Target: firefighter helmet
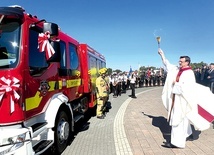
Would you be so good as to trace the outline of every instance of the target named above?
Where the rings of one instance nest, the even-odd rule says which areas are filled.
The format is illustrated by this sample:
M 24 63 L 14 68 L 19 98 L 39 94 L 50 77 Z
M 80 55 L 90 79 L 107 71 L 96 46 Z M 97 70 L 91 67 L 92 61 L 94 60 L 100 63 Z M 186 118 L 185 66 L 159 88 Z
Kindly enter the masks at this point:
M 107 68 L 101 68 L 99 71 L 99 73 L 100 75 L 105 74 L 106 74 L 107 70 Z

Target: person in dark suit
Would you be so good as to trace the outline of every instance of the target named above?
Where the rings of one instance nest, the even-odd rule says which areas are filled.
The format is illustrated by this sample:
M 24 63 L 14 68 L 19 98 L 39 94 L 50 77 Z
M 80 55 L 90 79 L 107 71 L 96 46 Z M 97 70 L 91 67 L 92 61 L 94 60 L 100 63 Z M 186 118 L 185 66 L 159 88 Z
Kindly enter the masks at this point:
M 118 77 L 116 72 L 114 72 L 113 75 L 112 80 L 112 84 L 113 96 L 115 99 L 118 95 Z
M 138 98 L 135 96 L 135 86 L 136 80 L 136 76 L 134 72 L 133 71 L 130 77 L 129 76 L 130 81 L 131 93 L 130 97 L 134 98 Z
M 210 69 L 208 70 L 208 74 L 207 78 L 209 81 L 209 86 L 212 93 L 214 93 L 214 63 L 211 63 L 210 65 Z
M 144 70 L 140 76 L 140 82 L 139 87 L 143 87 L 144 85 L 145 77 L 145 73 Z
M 198 68 L 194 70 L 196 81 L 197 83 L 201 83 L 200 77 L 201 79 L 201 73 L 200 68 Z
M 207 78 L 208 74 L 207 76 L 208 71 L 208 67 L 205 65 L 203 65 L 201 69 L 201 77 L 200 78 L 201 82 L 200 83 L 205 86 L 208 86 L 208 81 L 207 83 L 208 79 Z

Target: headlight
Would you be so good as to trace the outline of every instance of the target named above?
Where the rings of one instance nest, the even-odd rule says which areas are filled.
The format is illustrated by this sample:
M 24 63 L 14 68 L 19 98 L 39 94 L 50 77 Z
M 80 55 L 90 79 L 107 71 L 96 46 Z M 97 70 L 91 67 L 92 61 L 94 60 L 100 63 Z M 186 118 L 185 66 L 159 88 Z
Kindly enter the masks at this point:
M 11 152 L 19 148 L 25 144 L 23 143 L 27 140 L 25 139 L 26 137 L 26 133 L 24 133 L 16 136 L 3 139 L 2 144 L 0 147 L 6 146 L 0 150 L 0 155 L 3 155 L 9 152 Z M 7 148 L 6 150 L 5 147 Z M 3 149 L 5 150 L 2 150 Z

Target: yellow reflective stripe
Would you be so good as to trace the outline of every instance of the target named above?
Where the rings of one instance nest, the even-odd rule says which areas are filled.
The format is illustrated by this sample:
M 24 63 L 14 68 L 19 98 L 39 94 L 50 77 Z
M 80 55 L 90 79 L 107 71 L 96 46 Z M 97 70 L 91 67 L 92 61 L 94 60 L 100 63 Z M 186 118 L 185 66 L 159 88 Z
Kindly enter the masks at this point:
M 50 87 L 51 88 L 47 91 L 54 91 L 56 89 L 54 89 L 57 81 L 49 81 L 48 83 Z M 62 89 L 62 81 L 59 81 L 59 89 Z
M 66 88 L 77 87 L 75 86 L 80 86 L 81 82 L 81 79 L 74 79 L 72 80 L 67 80 L 66 83 Z M 49 91 L 54 91 L 55 89 L 54 90 L 56 82 L 57 81 L 50 81 L 48 82 L 50 87 Z M 62 81 L 59 81 L 59 89 L 62 89 Z
M 59 89 L 62 89 L 62 81 L 59 81 Z
M 80 86 L 81 82 L 81 79 L 75 79 L 73 80 L 67 80 L 67 86 L 65 87 L 69 88 L 73 87 Z
M 48 83 L 50 87 L 49 91 L 53 91 L 56 83 L 56 81 L 49 81 Z
M 42 96 L 40 96 L 40 92 L 38 90 L 35 96 L 30 98 L 26 98 L 26 111 L 28 111 L 36 108 L 40 106 L 39 105 L 42 99 Z M 73 87 L 80 86 L 81 82 L 81 79 L 75 79 L 73 80 L 67 80 L 67 86 L 65 87 L 69 88 Z M 57 81 L 49 81 L 48 83 L 50 87 L 51 88 L 47 91 L 51 92 L 49 91 L 54 91 L 55 89 L 54 90 L 56 82 Z M 62 81 L 59 81 L 59 89 L 62 89 Z
M 34 109 L 38 107 L 42 99 L 42 97 L 38 95 L 40 95 L 40 93 L 38 90 L 36 94 L 34 97 L 28 98 L 26 100 L 26 111 L 28 111 Z

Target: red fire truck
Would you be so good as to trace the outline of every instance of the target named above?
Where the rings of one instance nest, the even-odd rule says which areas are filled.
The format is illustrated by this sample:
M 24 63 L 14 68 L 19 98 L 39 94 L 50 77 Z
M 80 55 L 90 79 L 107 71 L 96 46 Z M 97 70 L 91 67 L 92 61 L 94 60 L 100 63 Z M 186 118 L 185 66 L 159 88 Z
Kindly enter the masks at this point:
M 96 98 L 95 83 L 98 73 L 98 69 L 105 67 L 106 63 L 104 56 L 97 52 L 86 44 L 81 44 L 77 41 L 64 33 L 59 29 L 57 24 L 48 22 L 44 20 L 39 20 L 37 17 L 25 12 L 23 8 L 16 6 L 11 7 L 0 7 L 0 155 L 9 154 L 17 155 L 32 154 L 41 154 L 50 147 L 53 147 L 56 154 L 61 154 L 66 147 L 72 134 L 76 122 L 84 117 L 85 112 L 96 106 Z

